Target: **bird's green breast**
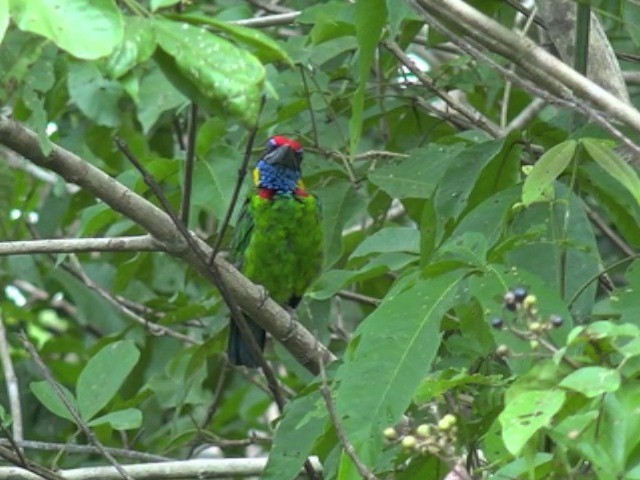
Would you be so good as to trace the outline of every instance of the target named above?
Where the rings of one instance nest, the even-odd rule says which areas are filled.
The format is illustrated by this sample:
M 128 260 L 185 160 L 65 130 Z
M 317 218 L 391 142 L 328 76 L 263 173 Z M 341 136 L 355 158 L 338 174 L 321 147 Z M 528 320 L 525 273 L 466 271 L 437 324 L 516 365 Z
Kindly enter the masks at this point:
M 263 198 L 258 195 L 251 197 L 248 207 L 253 221 L 253 228 L 247 245 L 242 256 L 242 271 L 250 279 L 266 288 L 273 299 L 282 304 L 286 304 L 293 297 L 301 297 L 321 270 L 323 253 L 321 222 L 317 200 L 313 195 L 299 196 L 278 194 L 271 199 Z

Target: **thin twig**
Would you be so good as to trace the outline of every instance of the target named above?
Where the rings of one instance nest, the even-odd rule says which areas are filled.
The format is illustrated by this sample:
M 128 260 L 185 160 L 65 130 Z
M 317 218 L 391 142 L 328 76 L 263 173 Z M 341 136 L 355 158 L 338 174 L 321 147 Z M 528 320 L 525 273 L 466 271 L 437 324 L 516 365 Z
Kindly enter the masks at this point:
M 168 336 L 192 345 L 199 345 L 200 342 L 188 336 L 163 325 L 152 322 L 138 315 L 120 301 L 115 296 L 92 280 L 86 273 L 82 267 L 76 256 L 72 254 L 69 257 L 69 261 L 64 263 L 62 266 L 73 275 L 85 284 L 88 288 L 92 290 L 112 305 L 122 313 L 146 329 L 154 336 Z
M 189 110 L 189 117 L 185 164 L 184 169 L 183 186 L 181 206 L 181 220 L 188 228 L 191 203 L 192 186 L 195 161 L 195 149 L 197 130 L 197 124 L 198 108 L 196 103 L 192 103 Z
M 339 297 L 359 303 L 375 307 L 380 306 L 381 300 L 376 298 L 365 295 L 359 293 L 346 290 L 342 290 L 336 293 Z
M 211 269 L 216 256 L 220 250 L 223 239 L 236 206 L 243 183 L 247 173 L 247 168 L 250 160 L 253 147 L 259 126 L 260 117 L 266 100 L 265 96 L 262 96 L 257 118 L 254 126 L 250 131 L 246 146 L 242 163 L 238 171 L 236 182 L 227 211 L 224 218 L 215 244 L 208 263 Z
M 584 207 L 588 217 L 619 250 L 627 256 L 633 256 L 637 253 L 619 236 L 598 213 L 588 206 Z
M 55 451 L 76 454 L 99 454 L 100 452 L 94 445 L 80 445 L 64 443 L 56 443 L 24 440 L 15 443 L 19 448 L 30 450 Z M 158 462 L 165 461 L 170 461 L 175 460 L 168 457 L 138 451 L 108 447 L 103 448 L 115 456 L 134 460 Z M 0 439 L 0 445 L 8 446 L 12 445 L 10 441 L 5 439 Z
M 0 359 L 2 364 L 10 407 L 12 423 L 12 438 L 14 442 L 19 443 L 24 439 L 23 430 L 22 411 L 20 399 L 20 391 L 17 379 L 13 365 L 10 352 L 10 347 L 8 341 L 2 313 L 0 311 Z M 18 448 L 17 453 L 21 455 Z
M 359 457 L 353 445 L 347 437 L 336 411 L 333 401 L 331 391 L 328 385 L 323 364 L 321 370 L 322 385 L 320 387 L 320 392 L 323 397 L 330 418 L 345 452 L 355 466 L 362 478 L 369 480 L 379 480 L 377 476 L 365 465 Z
M 523 79 L 499 64 L 468 40 L 459 36 L 430 14 L 424 10 L 423 14 L 433 28 L 445 35 L 462 49 L 475 58 L 485 62 L 506 78 L 525 90 L 543 99 L 548 103 L 560 105 L 583 114 L 605 129 L 613 136 L 635 153 L 634 159 L 640 158 L 640 147 L 611 123 L 607 116 L 588 105 L 585 100 L 576 98 L 567 88 L 557 89 L 558 93 L 556 94 L 542 88 L 530 81 Z M 624 105 L 625 113 L 628 106 Z M 640 117 L 640 111 L 635 113 Z M 418 0 L 421 5 L 423 0 Z
M 298 65 L 305 92 L 305 95 L 307 98 L 310 117 L 314 141 L 314 145 L 317 149 L 319 147 L 319 143 L 317 125 L 315 115 L 311 98 L 311 94 L 306 76 L 305 67 L 301 64 Z
M 205 430 L 216 412 L 222 400 L 224 389 L 228 375 L 229 369 L 229 365 L 225 358 L 223 362 L 216 384 L 213 401 L 211 402 L 203 419 L 199 426 L 199 430 Z
M 0 445 L 0 456 L 8 462 L 20 467 L 38 476 L 47 480 L 66 480 L 56 473 L 30 460 L 24 458 L 16 452 L 15 452 L 4 446 Z M 16 478 L 11 476 L 6 476 L 5 478 Z
M 32 358 L 60 400 L 71 415 L 79 429 L 84 433 L 87 438 L 98 450 L 103 457 L 117 470 L 121 477 L 127 480 L 134 480 L 105 448 L 82 418 L 77 408 L 66 396 L 61 386 L 56 380 L 47 366 L 39 355 L 37 351 L 24 332 L 20 332 L 19 337 L 21 342 Z
M 228 23 L 255 28 L 263 28 L 267 27 L 292 24 L 291 23 L 303 12 L 297 11 L 290 12 L 254 18 L 231 21 Z
M 404 52 L 398 44 L 390 39 L 383 42 L 386 48 L 404 65 L 415 75 L 422 84 L 434 93 L 440 98 L 450 107 L 459 113 L 474 125 L 487 133 L 493 137 L 498 138 L 502 136 L 502 132 L 499 126 L 476 110 L 457 101 L 445 90 L 437 85 L 435 81 L 433 80 L 420 69 L 416 65 Z

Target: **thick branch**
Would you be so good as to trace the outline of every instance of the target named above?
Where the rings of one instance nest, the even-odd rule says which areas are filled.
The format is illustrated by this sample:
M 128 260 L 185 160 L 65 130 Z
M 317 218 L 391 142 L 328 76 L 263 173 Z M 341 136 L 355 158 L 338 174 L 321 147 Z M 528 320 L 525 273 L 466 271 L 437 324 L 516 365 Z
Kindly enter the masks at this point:
M 0 242 L 0 256 L 45 253 L 72 253 L 108 251 L 114 252 L 137 251 L 156 251 L 163 250 L 161 246 L 149 235 L 141 236 L 119 237 L 109 238 L 86 238 L 52 239 Z
M 197 479 L 260 476 L 267 464 L 267 458 L 232 458 L 230 459 L 200 459 L 184 461 L 176 461 L 157 463 L 126 465 L 121 466 L 129 475 L 137 480 L 163 480 L 193 478 Z M 59 471 L 60 476 L 66 480 L 118 480 L 122 478 L 113 467 L 100 466 L 65 470 Z M 41 480 L 41 477 L 26 470 L 16 467 L 0 467 L 0 478 L 10 478 L 16 480 Z M 317 458 L 313 465 L 320 468 Z
M 438 18 L 451 23 L 463 30 L 466 35 L 490 50 L 499 54 L 516 64 L 529 74 L 534 81 L 564 98 L 570 93 L 597 106 L 614 118 L 640 132 L 640 112 L 631 106 L 621 101 L 606 90 L 585 77 L 526 37 L 521 36 L 488 17 L 461 0 L 414 0 L 419 9 L 423 9 Z
M 99 169 L 84 161 L 75 154 L 56 145 L 47 157 L 41 152 L 36 133 L 6 117 L 0 115 L 0 142 L 36 164 L 56 172 L 68 181 L 83 188 L 142 227 L 169 252 L 185 260 L 208 278 L 209 268 L 183 238 L 167 214 Z M 311 333 L 298 323 L 279 305 L 269 298 L 265 299 L 264 289 L 252 283 L 220 256 L 216 256 L 215 263 L 227 288 L 235 300 L 253 320 L 268 331 L 289 350 L 296 359 L 313 373 L 318 373 L 320 362 L 327 363 L 336 358 Z M 207 256 L 211 256 L 211 247 L 194 236 L 201 249 Z

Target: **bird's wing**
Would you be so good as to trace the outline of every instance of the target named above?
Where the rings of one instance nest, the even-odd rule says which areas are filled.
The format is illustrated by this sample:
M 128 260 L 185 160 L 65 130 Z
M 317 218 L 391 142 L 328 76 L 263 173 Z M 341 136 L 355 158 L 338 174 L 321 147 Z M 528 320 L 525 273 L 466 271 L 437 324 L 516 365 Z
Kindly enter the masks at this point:
M 251 200 L 249 197 L 244 203 L 237 221 L 231 245 L 231 257 L 232 261 L 237 268 L 241 269 L 244 253 L 250 241 L 254 226 L 254 219 L 251 207 Z

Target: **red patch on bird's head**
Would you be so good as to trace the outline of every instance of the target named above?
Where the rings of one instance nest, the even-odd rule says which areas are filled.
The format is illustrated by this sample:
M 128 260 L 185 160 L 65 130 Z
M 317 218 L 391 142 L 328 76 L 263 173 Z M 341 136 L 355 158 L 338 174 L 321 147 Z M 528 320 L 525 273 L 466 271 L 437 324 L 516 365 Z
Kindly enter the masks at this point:
M 302 151 L 302 146 L 300 143 L 285 136 L 276 135 L 270 138 L 269 142 L 275 147 L 287 146 L 291 147 L 294 151 L 298 152 Z

